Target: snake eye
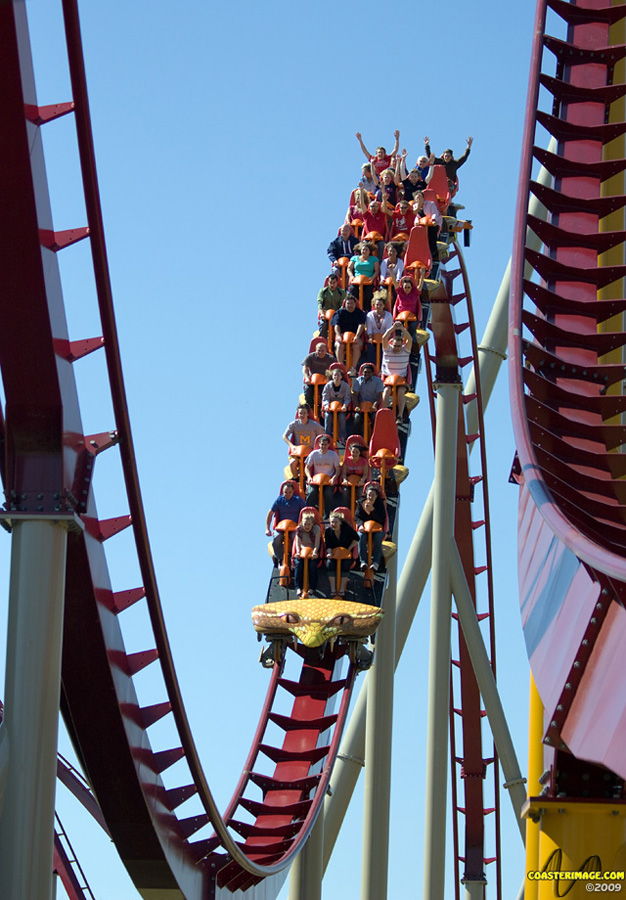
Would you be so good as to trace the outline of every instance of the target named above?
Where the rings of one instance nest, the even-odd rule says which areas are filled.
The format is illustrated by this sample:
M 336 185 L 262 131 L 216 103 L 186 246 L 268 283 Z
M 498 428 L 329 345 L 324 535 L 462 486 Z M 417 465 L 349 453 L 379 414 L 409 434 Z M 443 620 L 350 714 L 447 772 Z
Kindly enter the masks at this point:
M 300 619 L 299 615 L 295 613 L 289 612 L 291 613 L 286 613 L 281 616 L 285 624 L 295 624 L 299 623 Z
M 352 617 L 344 614 L 336 615 L 329 624 L 336 626 L 343 626 L 348 625 L 352 623 Z

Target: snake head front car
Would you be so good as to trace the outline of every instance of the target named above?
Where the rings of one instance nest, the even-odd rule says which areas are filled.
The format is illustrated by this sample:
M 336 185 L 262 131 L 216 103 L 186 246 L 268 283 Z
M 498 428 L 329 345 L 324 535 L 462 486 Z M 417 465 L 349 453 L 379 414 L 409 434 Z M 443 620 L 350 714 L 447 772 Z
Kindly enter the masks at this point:
M 283 601 L 256 606 L 252 609 L 252 622 L 256 631 L 262 633 L 294 635 L 306 646 L 310 648 L 320 647 L 326 641 L 341 637 L 364 638 L 374 634 L 383 616 L 383 612 L 380 608 L 365 604 L 333 599 L 309 598 Z

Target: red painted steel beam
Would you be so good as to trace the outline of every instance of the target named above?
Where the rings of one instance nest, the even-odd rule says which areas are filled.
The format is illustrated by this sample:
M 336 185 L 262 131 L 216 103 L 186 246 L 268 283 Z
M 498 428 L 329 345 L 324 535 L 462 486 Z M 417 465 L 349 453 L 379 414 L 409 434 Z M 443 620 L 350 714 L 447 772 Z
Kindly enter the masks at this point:
M 622 455 L 608 452 L 624 443 L 624 428 L 603 421 L 623 410 L 623 400 L 606 394 L 607 387 L 624 381 L 625 366 L 600 362 L 603 355 L 625 344 L 626 334 L 598 332 L 598 324 L 624 311 L 624 301 L 598 301 L 597 290 L 624 276 L 624 266 L 604 267 L 598 255 L 624 242 L 625 232 L 601 232 L 601 218 L 625 205 L 623 195 L 606 196 L 605 179 L 624 171 L 626 160 L 604 160 L 605 145 L 626 132 L 625 122 L 610 122 L 608 105 L 624 95 L 624 85 L 613 83 L 615 61 L 624 58 L 624 45 L 611 46 L 609 27 L 626 16 L 626 6 L 585 0 L 575 3 L 547 0 L 538 4 L 522 155 L 512 270 L 510 341 L 511 407 L 521 473 L 520 580 L 525 633 L 533 670 L 550 722 L 545 742 L 606 765 L 614 765 L 625 730 L 608 719 L 608 706 L 619 723 L 625 715 L 623 682 L 603 677 L 610 668 L 607 646 L 626 641 L 623 599 L 626 583 L 626 496 L 621 479 L 625 470 Z M 546 9 L 552 8 L 567 24 L 565 41 L 545 35 Z M 533 156 L 554 175 L 553 187 L 539 187 L 530 179 Z M 534 147 L 536 125 L 543 125 L 558 141 L 556 154 Z M 527 216 L 529 191 L 542 200 L 550 213 L 546 224 Z M 591 738 L 582 723 L 597 708 L 607 708 L 605 728 L 597 722 Z M 545 243 L 543 253 L 530 252 L 524 241 L 528 224 Z M 541 73 L 545 51 L 557 55 L 556 79 Z M 540 83 L 554 95 L 551 113 L 538 109 Z M 533 267 L 539 283 L 524 278 L 524 263 Z M 624 777 L 626 769 L 620 760 L 617 770 Z

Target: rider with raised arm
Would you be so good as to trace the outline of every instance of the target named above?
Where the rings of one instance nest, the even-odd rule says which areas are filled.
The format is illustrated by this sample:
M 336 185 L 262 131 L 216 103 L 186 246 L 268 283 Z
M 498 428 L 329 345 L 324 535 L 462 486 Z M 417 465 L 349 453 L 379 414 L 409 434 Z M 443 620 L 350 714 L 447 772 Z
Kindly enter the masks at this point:
M 381 369 L 382 376 L 395 375 L 406 379 L 413 340 L 409 333 L 400 322 L 395 322 L 383 337 L 383 359 Z M 396 391 L 397 402 L 396 419 L 398 425 L 402 421 L 406 403 L 406 393 L 408 389 L 407 385 L 398 385 Z M 386 385 L 383 395 L 383 404 L 389 408 L 392 404 L 392 388 Z
M 385 148 L 381 146 L 376 148 L 376 155 L 372 156 L 365 146 L 362 140 L 362 136 L 360 132 L 355 133 L 359 142 L 361 149 L 368 160 L 373 166 L 378 176 L 387 168 L 392 165 L 392 158 L 397 154 L 399 147 L 399 140 L 400 134 L 398 129 L 394 133 L 395 142 L 392 152 L 389 156 Z
M 457 159 L 454 158 L 453 151 L 449 148 L 444 151 L 441 157 L 434 158 L 434 164 L 443 165 L 445 169 L 451 195 L 453 194 L 457 186 L 457 174 L 458 170 L 467 160 L 469 156 L 473 142 L 473 137 L 469 136 L 467 139 L 467 147 L 463 154 Z M 425 152 L 427 156 L 431 156 L 430 140 L 428 136 L 424 136 Z
M 398 187 L 402 187 L 404 194 L 404 199 L 408 201 L 412 201 L 416 192 L 424 189 L 432 178 L 433 173 L 432 164 L 434 164 L 434 156 L 431 155 L 430 160 L 424 156 L 420 156 L 416 167 L 410 170 L 407 175 L 406 166 L 406 162 L 407 150 L 403 149 L 401 155 L 396 157 L 395 176 L 395 182 Z

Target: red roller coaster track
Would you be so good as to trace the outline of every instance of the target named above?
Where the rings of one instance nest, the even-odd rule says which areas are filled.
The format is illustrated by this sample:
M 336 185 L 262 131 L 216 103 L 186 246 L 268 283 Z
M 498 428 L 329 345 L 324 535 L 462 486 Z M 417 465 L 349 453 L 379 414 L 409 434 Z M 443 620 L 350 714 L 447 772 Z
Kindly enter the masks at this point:
M 626 645 L 625 584 L 626 497 L 623 490 L 624 456 L 619 450 L 626 438 L 621 416 L 626 409 L 623 393 L 626 301 L 620 288 L 613 300 L 598 292 L 625 278 L 623 209 L 626 204 L 621 174 L 626 168 L 620 139 L 626 132 L 621 103 L 626 87 L 616 76 L 626 53 L 622 35 L 626 7 L 584 0 L 572 4 L 557 0 L 538 2 L 520 182 L 513 263 L 510 338 L 512 407 L 521 485 L 519 550 L 522 615 L 532 671 L 548 717 L 546 744 L 568 752 L 561 760 L 576 758 L 606 765 L 612 771 L 626 777 L 623 753 L 626 723 L 623 656 Z M 547 210 L 546 222 L 526 214 L 530 193 L 536 196 Z M 533 159 L 553 175 L 552 186 L 542 186 L 532 179 Z M 537 128 L 541 127 L 556 141 L 554 150 L 538 148 Z M 526 240 L 527 227 L 543 241 L 543 253 L 531 251 Z M 545 34 L 548 12 L 562 38 Z
M 72 740 L 99 802 L 104 819 L 129 873 L 140 890 L 180 891 L 188 898 L 213 897 L 221 890 L 244 890 L 285 870 L 303 845 L 321 808 L 347 712 L 356 669 L 341 658 L 344 651 L 304 652 L 297 680 L 288 680 L 277 664 L 244 772 L 224 819 L 219 815 L 200 764 L 183 705 L 163 619 L 140 494 L 115 323 L 94 156 L 76 0 L 63 0 L 73 101 L 46 108 L 37 107 L 24 4 L 0 4 L 0 76 L 5 92 L 0 149 L 0 188 L 9 214 L 0 215 L 0 360 L 5 390 L 5 483 L 8 517 L 74 511 L 85 523 L 85 534 L 71 534 L 68 542 L 61 708 Z M 454 803 L 456 860 L 466 878 L 481 879 L 485 864 L 498 859 L 497 764 L 494 752 L 485 757 L 481 747 L 481 706 L 463 640 L 458 636 L 458 696 L 452 703 L 453 738 Z M 476 397 L 480 434 L 465 434 L 463 404 L 459 404 L 457 539 L 468 584 L 483 573 L 489 584 L 487 618 L 493 617 L 487 492 L 483 444 L 479 476 L 469 477 L 468 446 L 484 434 L 479 384 Z M 45 123 L 68 112 L 75 116 L 88 225 L 68 232 L 53 232 L 40 131 Z M 459 379 L 459 370 L 477 357 L 469 289 L 461 252 L 453 247 L 459 268 L 444 279 L 433 322 L 437 379 Z M 79 239 L 90 239 L 103 335 L 79 341 L 69 341 L 56 254 Z M 86 353 L 105 353 L 116 429 L 96 435 L 84 435 L 72 368 Z M 129 511 L 113 519 L 99 520 L 91 485 L 96 455 L 116 445 L 120 451 Z M 140 585 L 113 593 L 103 550 L 107 539 L 126 527 L 132 528 L 142 580 Z M 145 651 L 128 654 L 118 620 L 134 603 L 145 603 L 152 626 L 151 644 Z M 132 678 L 148 665 L 159 666 L 166 693 L 160 703 L 141 708 Z M 494 776 L 495 857 L 485 859 L 484 816 L 483 777 L 490 766 Z M 174 747 L 156 751 L 149 737 L 149 728 L 166 715 L 173 717 L 179 741 Z M 179 760 L 187 769 L 178 787 L 166 789 L 160 775 Z M 476 566 L 471 533 L 481 527 L 485 535 L 485 566 Z M 184 818 L 175 811 L 196 794 L 202 803 L 202 814 Z M 59 840 L 56 863 L 70 872 L 69 849 Z M 483 519 L 473 522 L 470 507 L 476 488 L 480 494 Z M 289 716 L 278 711 L 277 697 L 294 696 Z M 261 754 L 275 764 L 271 775 L 255 770 Z M 464 357 L 459 350 L 459 336 L 467 331 L 471 346 Z M 451 304 L 464 312 L 458 325 L 452 319 Z M 196 837 L 207 826 L 214 827 L 214 837 Z M 454 295 L 453 282 L 460 275 L 463 289 Z M 242 810 L 252 815 L 252 823 L 239 819 Z M 280 739 L 269 738 L 271 724 Z

